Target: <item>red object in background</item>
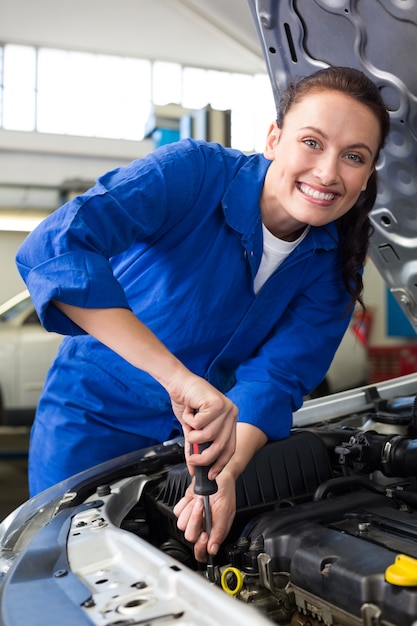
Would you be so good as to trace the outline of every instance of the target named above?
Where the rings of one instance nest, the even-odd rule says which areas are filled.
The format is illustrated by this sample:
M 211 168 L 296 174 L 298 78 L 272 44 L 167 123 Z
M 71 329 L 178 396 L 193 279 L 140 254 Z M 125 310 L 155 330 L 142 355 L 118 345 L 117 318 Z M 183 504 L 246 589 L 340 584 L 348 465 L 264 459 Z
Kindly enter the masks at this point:
M 368 348 L 370 371 L 369 382 L 370 384 L 409 374 L 417 373 L 417 345 L 401 344 L 403 345 Z
M 352 332 L 354 333 L 359 341 L 364 347 L 368 346 L 372 321 L 372 314 L 368 310 L 364 312 L 360 309 L 354 311 L 352 318 L 351 327 Z

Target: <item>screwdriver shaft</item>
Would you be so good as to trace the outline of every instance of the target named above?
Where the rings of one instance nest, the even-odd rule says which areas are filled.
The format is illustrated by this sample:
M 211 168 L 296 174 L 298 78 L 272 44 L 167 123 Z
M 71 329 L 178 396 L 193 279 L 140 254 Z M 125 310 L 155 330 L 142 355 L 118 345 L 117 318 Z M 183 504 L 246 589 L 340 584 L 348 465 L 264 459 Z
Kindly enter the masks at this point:
M 194 490 L 197 495 L 203 496 L 204 504 L 205 524 L 207 535 L 210 536 L 212 525 L 212 520 L 209 496 L 217 491 L 217 484 L 215 480 L 210 480 L 208 477 L 210 466 L 195 466 L 195 483 Z M 214 556 L 208 553 L 207 558 L 207 575 L 208 579 L 211 583 L 215 583 Z M 201 454 L 205 449 L 211 445 L 211 442 L 200 444 L 190 444 L 190 454 Z
M 208 494 L 207 496 L 204 496 L 205 523 L 207 535 L 210 536 L 212 524 L 210 503 Z M 213 555 L 207 553 L 207 574 L 209 582 L 214 583 L 215 581 L 214 560 Z

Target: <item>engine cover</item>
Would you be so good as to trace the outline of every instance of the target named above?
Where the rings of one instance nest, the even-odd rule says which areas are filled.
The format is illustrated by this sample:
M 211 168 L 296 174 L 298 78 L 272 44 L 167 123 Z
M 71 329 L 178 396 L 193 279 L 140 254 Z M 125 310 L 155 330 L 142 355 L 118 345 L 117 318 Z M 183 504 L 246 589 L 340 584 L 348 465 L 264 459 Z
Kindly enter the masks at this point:
M 415 570 L 417 574 L 417 513 L 389 498 L 363 490 L 349 495 L 300 505 L 293 509 L 280 509 L 260 517 L 239 540 L 238 544 L 248 546 L 246 551 L 232 549 L 229 553 L 234 566 L 252 575 L 259 574 L 259 554 L 266 554 L 271 558 L 270 567 L 274 573 L 288 572 L 291 583 L 297 590 L 295 597 L 300 609 L 306 610 L 306 602 L 311 613 L 328 623 L 329 606 L 361 619 L 366 604 L 378 607 L 384 622 L 405 626 L 412 626 L 417 615 L 417 588 L 408 585 L 408 579 L 404 577 L 403 584 L 393 585 L 386 581 L 385 572 L 394 562 L 399 552 L 415 557 Z M 315 604 L 306 600 L 315 597 Z

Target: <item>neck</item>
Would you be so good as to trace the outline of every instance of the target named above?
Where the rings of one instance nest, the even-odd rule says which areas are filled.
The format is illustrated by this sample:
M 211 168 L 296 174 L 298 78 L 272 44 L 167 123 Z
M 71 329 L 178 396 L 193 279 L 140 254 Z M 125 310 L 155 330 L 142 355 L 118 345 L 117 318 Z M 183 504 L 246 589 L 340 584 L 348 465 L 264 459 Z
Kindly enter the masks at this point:
M 276 237 L 282 240 L 290 242 L 299 238 L 308 225 L 295 219 L 290 216 L 286 212 L 275 199 L 275 196 L 268 194 L 268 187 L 267 183 L 271 168 L 268 171 L 263 190 L 261 195 L 260 202 L 261 215 L 264 226 Z
M 289 242 L 297 240 L 301 236 L 307 226 L 305 224 L 296 230 L 292 230 L 288 231 L 277 228 L 270 228 L 268 225 L 264 224 L 267 229 L 277 238 Z

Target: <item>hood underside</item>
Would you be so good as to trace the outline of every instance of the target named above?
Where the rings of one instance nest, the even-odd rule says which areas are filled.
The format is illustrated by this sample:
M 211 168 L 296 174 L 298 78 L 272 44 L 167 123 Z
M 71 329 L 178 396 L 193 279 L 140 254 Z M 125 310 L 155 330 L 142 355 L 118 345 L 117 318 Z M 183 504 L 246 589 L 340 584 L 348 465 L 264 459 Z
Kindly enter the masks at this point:
M 371 240 L 369 254 L 393 295 L 415 330 L 417 329 L 417 255 L 415 249 L 417 242 L 417 69 L 416 59 L 417 39 L 417 3 L 412 0 L 249 0 L 271 81 L 275 99 L 279 101 L 280 93 L 290 79 L 310 74 L 321 68 L 329 66 L 350 66 L 362 70 L 379 88 L 390 113 L 391 131 L 378 166 L 379 189 L 377 200 L 370 217 L 374 230 Z

